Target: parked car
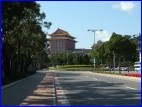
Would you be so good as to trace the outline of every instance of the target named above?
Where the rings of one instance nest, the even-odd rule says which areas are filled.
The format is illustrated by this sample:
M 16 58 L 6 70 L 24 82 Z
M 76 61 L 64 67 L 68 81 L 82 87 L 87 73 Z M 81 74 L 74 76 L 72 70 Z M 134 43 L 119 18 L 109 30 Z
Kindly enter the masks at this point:
M 103 70 L 108 71 L 111 69 L 108 67 L 109 66 L 105 67 L 105 69 Z
M 128 71 L 128 67 L 120 67 L 120 70 L 123 71 Z
M 134 67 L 134 71 L 140 72 L 141 70 L 141 65 L 139 64 L 135 64 Z
M 135 62 L 134 65 L 134 71 L 141 72 L 141 62 Z
M 119 67 L 117 67 L 116 66 L 115 71 L 119 71 Z M 114 71 L 114 67 L 110 69 L 112 70 L 110 71 Z

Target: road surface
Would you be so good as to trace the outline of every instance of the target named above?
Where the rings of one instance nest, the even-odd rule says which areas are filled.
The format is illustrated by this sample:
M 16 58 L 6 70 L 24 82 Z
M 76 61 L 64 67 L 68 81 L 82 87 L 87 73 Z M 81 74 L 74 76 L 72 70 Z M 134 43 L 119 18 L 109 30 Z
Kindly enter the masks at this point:
M 106 76 L 101 74 L 97 74 L 89 72 L 83 71 L 85 72 L 81 72 L 73 71 L 74 72 L 66 71 L 58 71 L 54 72 L 54 73 L 56 81 L 58 81 L 59 82 L 70 105 L 100 105 L 104 106 L 109 105 L 140 105 L 140 81 L 136 79 L 136 80 L 131 79 L 119 78 L 114 78 L 110 76 Z
M 41 105 L 53 105 L 54 101 L 53 103 L 53 75 L 47 71 L 42 70 L 40 71 L 39 71 L 35 74 L 29 77 L 28 77 L 21 81 L 16 83 L 16 84 L 10 86 L 3 89 L 2 90 L 2 105 L 5 106 L 16 106 L 20 105 L 24 106 L 28 105 L 32 105 L 36 106 Z

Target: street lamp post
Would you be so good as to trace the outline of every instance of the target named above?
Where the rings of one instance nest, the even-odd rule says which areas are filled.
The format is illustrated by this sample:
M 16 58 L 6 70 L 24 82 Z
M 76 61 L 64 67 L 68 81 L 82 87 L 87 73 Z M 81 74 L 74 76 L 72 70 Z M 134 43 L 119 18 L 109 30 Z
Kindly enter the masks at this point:
M 102 31 L 102 29 L 88 29 L 88 31 L 90 31 L 94 32 L 94 44 L 93 47 L 94 45 L 93 49 L 95 52 L 95 32 L 98 31 Z M 94 72 L 95 70 L 95 55 L 94 57 Z

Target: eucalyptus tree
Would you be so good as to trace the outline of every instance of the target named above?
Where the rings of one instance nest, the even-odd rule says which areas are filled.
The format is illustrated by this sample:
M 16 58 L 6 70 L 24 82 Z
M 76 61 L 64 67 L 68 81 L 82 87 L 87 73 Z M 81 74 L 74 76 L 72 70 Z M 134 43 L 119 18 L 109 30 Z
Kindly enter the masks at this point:
M 112 34 L 112 35 L 109 41 L 110 45 L 110 50 L 112 54 L 113 52 L 116 56 L 118 62 L 119 72 L 120 73 L 121 73 L 120 68 L 120 63 L 123 61 L 130 61 L 134 62 L 136 59 L 136 52 L 137 54 L 136 49 L 136 45 L 129 40 L 130 39 L 125 37 L 127 36 L 123 36 L 119 34 L 113 33 Z
M 114 67 L 114 64 L 119 67 L 119 73 L 121 73 L 120 68 L 121 65 L 122 67 L 122 64 L 128 66 L 135 62 L 137 59 L 137 53 L 138 55 L 136 48 L 137 50 L 137 46 L 138 42 L 133 42 L 136 41 L 136 40 L 129 35 L 124 35 L 124 36 L 120 34 L 112 33 L 112 34 L 109 41 L 104 42 L 100 42 L 100 41 L 96 44 L 95 45 L 95 52 L 93 51 L 92 50 L 91 55 L 94 59 L 94 55 L 96 59 L 96 64 L 102 64 L 102 63 L 106 64 L 110 66 L 110 69 L 113 65 Z M 137 38 L 136 36 L 135 38 Z
M 41 13 L 40 10 L 40 5 L 35 2 L 2 2 L 2 34 L 3 34 L 2 38 L 3 46 L 2 44 L 3 54 L 3 59 L 2 57 L 3 65 L 3 73 L 5 77 L 10 77 L 12 73 L 13 75 L 17 73 L 15 72 L 23 72 L 27 71 L 28 66 L 34 61 L 36 62 L 40 59 L 41 59 L 40 62 L 43 58 L 43 54 L 46 55 L 47 42 L 46 36 L 45 32 L 42 31 L 42 26 L 47 28 L 48 30 L 52 22 L 49 22 L 45 21 L 45 17 L 46 17 L 45 13 Z

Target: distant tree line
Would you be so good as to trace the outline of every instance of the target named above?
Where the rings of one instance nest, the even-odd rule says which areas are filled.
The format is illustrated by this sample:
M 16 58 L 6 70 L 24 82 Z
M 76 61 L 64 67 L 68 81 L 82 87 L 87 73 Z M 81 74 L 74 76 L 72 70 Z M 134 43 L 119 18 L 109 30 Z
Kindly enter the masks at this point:
M 54 56 L 50 58 L 50 61 L 51 65 L 63 65 L 67 64 L 71 65 L 86 64 L 86 65 L 93 64 L 94 62 L 94 56 L 96 60 L 96 65 L 103 66 L 101 65 L 108 66 L 111 68 L 113 67 L 113 63 L 114 57 L 115 54 L 115 59 L 116 67 L 125 66 L 132 66 L 134 62 L 139 60 L 140 41 L 140 35 L 124 35 L 113 33 L 112 34 L 109 41 L 103 42 L 100 39 L 95 46 L 95 51 L 94 51 L 92 46 L 92 50 L 90 54 L 83 53 L 79 54 L 70 52 L 68 54 L 67 52 L 63 53 L 57 54 Z
M 50 64 L 53 65 L 83 65 L 81 64 L 87 65 L 92 64 L 90 60 L 90 55 L 89 55 L 86 53 L 85 52 L 81 53 L 66 52 L 62 53 L 59 53 L 55 55 L 50 58 Z
M 98 65 L 102 65 L 103 64 L 109 66 L 110 68 L 114 66 L 113 65 L 114 56 L 115 54 L 115 59 L 116 67 L 125 66 L 132 66 L 135 61 L 139 61 L 140 42 L 140 35 L 132 35 L 134 36 L 128 35 L 124 35 L 113 33 L 112 34 L 109 41 L 104 42 L 100 41 L 99 40 L 95 46 L 95 51 L 92 50 L 91 55 L 92 59 L 95 55 L 96 60 L 96 64 Z
M 51 22 L 45 20 L 46 15 L 45 14 L 40 12 L 40 5 L 35 2 L 2 2 L 2 52 L 2 79 L 6 81 L 11 80 L 12 80 L 23 77 L 34 72 L 36 68 L 38 63 L 40 65 L 44 62 L 48 62 L 48 55 L 47 51 L 48 45 L 48 41 L 46 37 L 46 32 L 43 32 L 42 27 L 49 29 Z

